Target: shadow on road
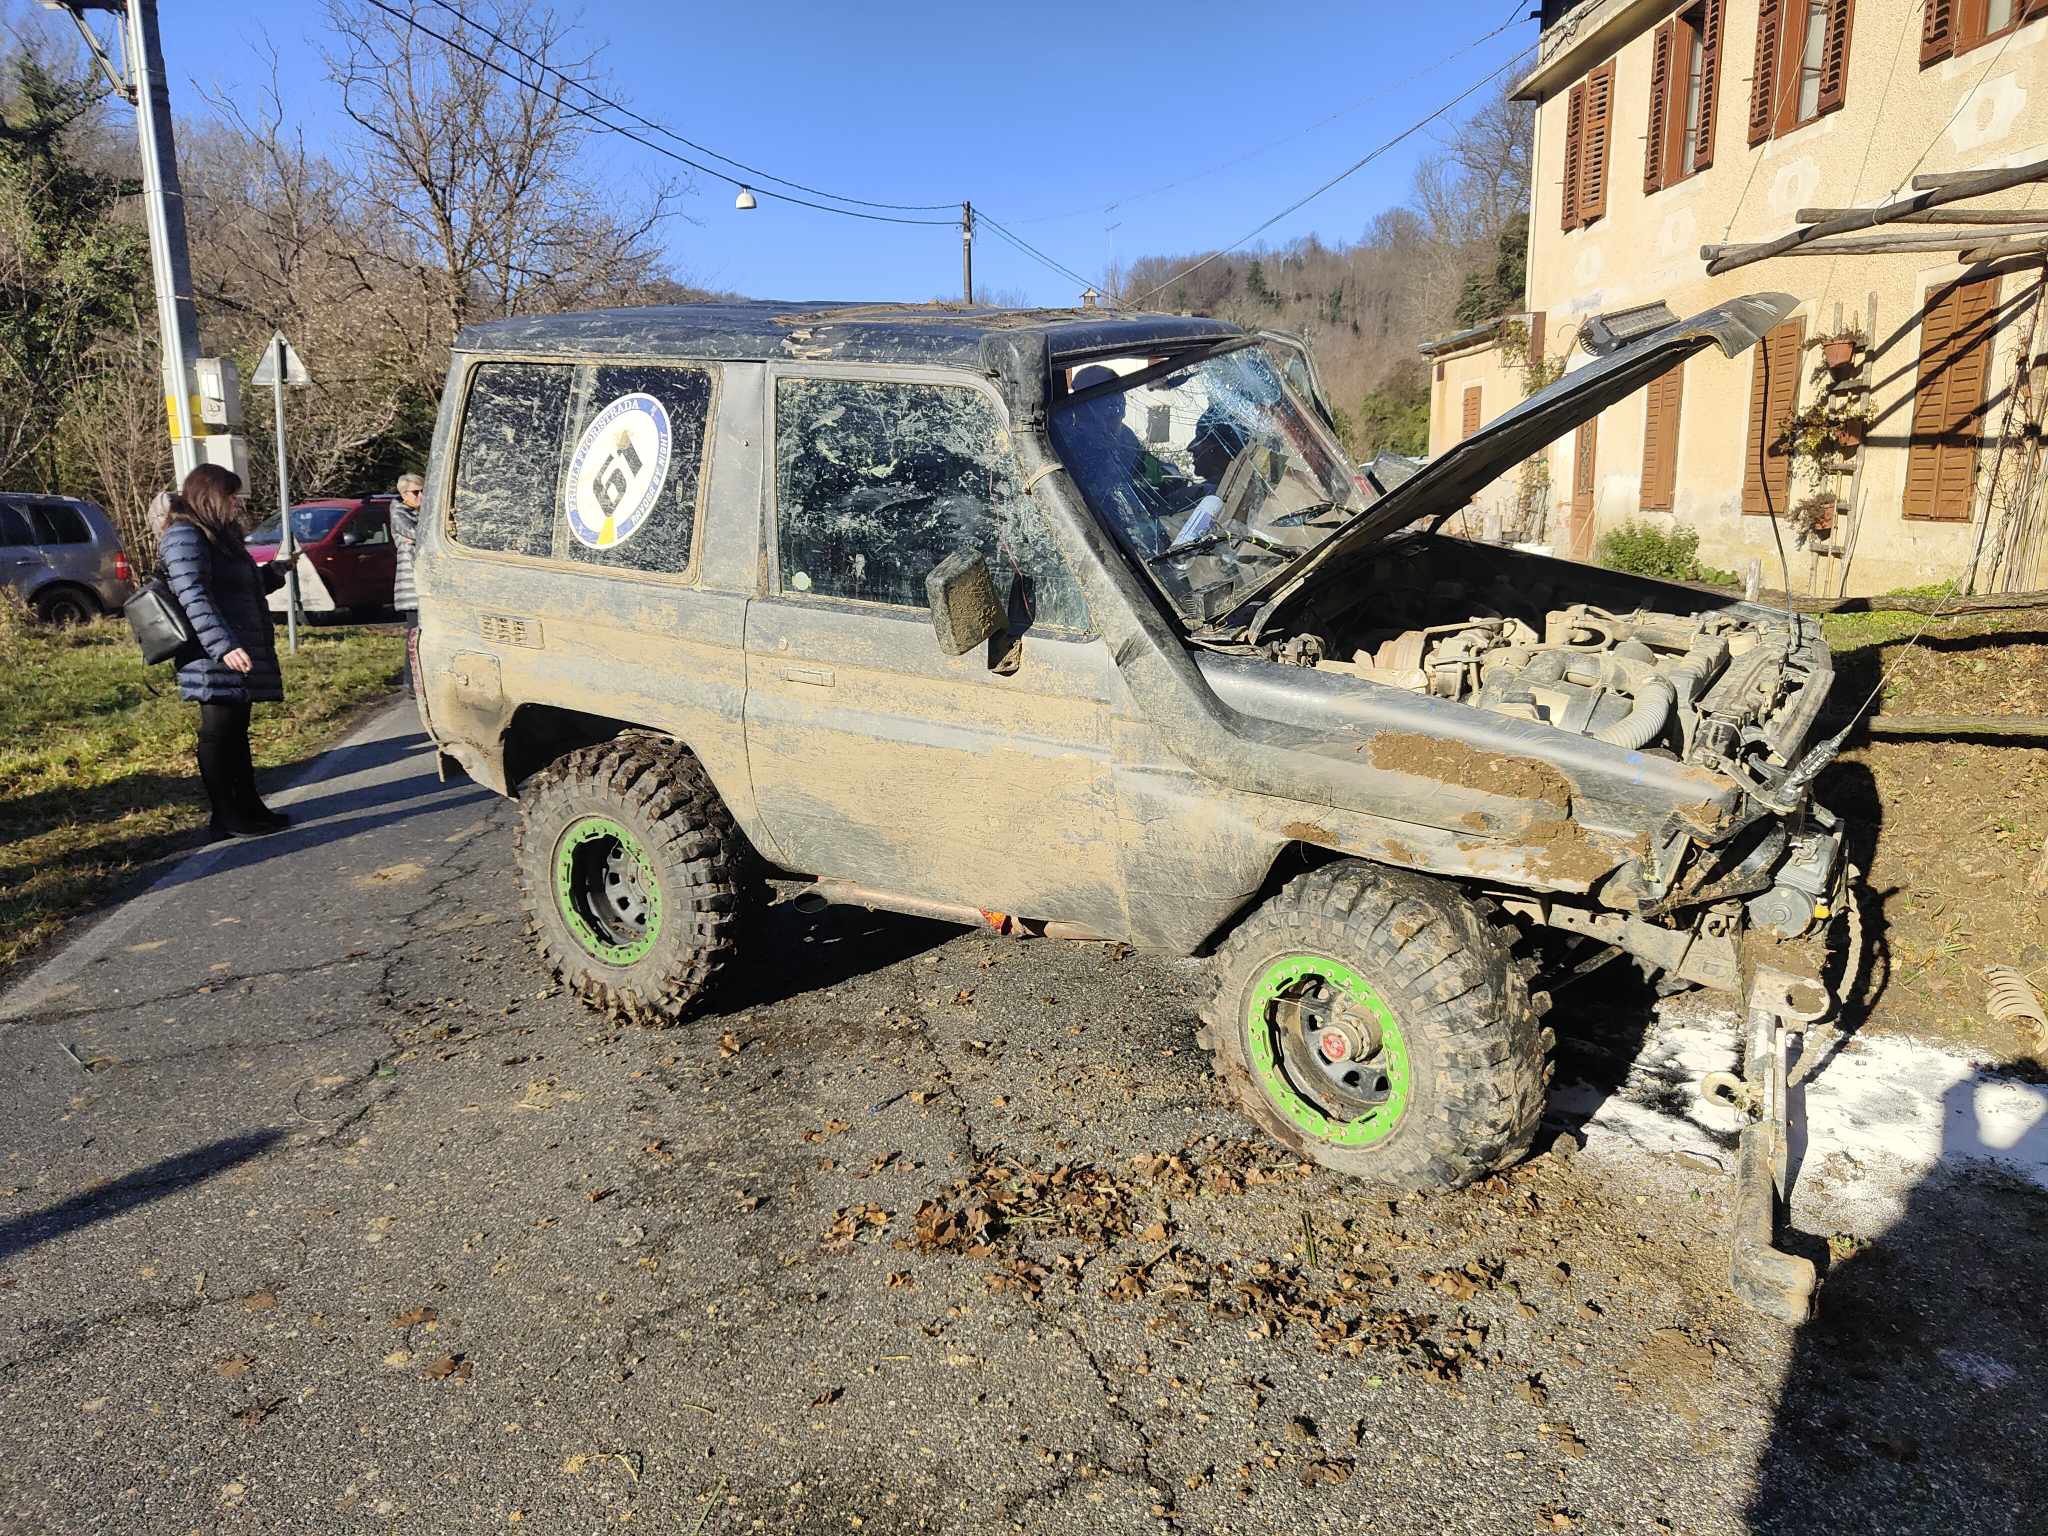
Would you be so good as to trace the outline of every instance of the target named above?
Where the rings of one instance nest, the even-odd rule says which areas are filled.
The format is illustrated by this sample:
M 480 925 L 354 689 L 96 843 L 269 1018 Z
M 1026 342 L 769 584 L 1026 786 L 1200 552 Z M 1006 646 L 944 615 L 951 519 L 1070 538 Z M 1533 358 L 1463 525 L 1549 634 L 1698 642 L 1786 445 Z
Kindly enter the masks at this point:
M 1973 1536 L 2016 1536 L 2048 1530 L 2048 1485 L 2037 1474 L 2048 1457 L 2048 1325 L 2044 1325 L 2039 1277 L 2048 1272 L 2048 1191 L 1967 1164 L 1989 1150 L 1981 1138 L 1976 1099 L 1989 1085 L 1972 1076 L 1944 1096 L 1943 1163 L 1908 1196 L 1901 1218 L 1880 1234 L 1836 1234 L 1817 1314 L 1799 1333 L 1748 1513 L 1756 1532 L 1879 1531 L 1969 1532 Z M 2048 1123 L 2035 1123 L 2012 1152 L 2048 1152 Z
M 875 972 L 942 946 L 965 930 L 952 924 L 853 907 L 833 906 L 815 913 L 800 913 L 792 902 L 782 900 L 766 910 L 756 945 L 758 954 L 773 957 L 772 963 L 742 965 L 713 1005 L 717 1013 L 726 1014 L 769 1005 Z
M 197 1184 L 214 1175 L 258 1157 L 283 1138 L 283 1130 L 269 1129 L 238 1134 L 156 1163 L 45 1208 L 0 1224 L 0 1262 L 4 1262 L 41 1244 L 100 1221 L 107 1220 Z

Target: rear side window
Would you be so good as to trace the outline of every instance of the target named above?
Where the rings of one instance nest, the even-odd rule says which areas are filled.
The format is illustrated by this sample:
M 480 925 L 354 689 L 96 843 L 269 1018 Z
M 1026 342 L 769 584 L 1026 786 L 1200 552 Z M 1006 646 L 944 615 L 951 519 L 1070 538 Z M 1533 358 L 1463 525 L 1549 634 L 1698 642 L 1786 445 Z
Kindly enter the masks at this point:
M 47 545 L 91 544 L 92 537 L 89 525 L 77 508 L 63 503 L 31 503 L 28 509 L 36 543 Z
M 712 380 L 704 370 L 669 366 L 605 366 L 579 370 L 576 417 L 563 493 L 564 548 L 573 564 L 677 574 L 689 568 L 697 516 L 700 475 Z
M 458 443 L 450 517 L 451 533 L 458 542 L 473 549 L 547 557 L 553 551 L 573 369 L 568 366 L 487 362 L 472 373 Z
M 960 386 L 827 378 L 784 378 L 777 385 L 777 539 L 782 591 L 924 608 L 926 576 L 950 554 L 963 548 L 984 554 L 1018 631 L 1042 625 L 1084 632 L 1089 627 L 1085 604 L 1034 504 L 1019 488 L 1007 435 L 992 404 L 975 390 Z
M 451 521 L 454 539 L 471 548 L 569 560 L 572 564 L 673 574 L 688 570 L 692 553 L 712 385 L 709 371 L 685 366 L 486 363 L 474 372 L 457 446 Z

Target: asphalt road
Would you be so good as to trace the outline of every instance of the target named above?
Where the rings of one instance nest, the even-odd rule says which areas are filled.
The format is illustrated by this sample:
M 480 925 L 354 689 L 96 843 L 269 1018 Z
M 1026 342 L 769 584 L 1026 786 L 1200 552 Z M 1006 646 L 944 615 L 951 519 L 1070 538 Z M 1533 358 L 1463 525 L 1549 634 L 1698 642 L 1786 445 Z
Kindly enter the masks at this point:
M 1728 1186 L 1710 1147 L 1675 1162 L 1596 1135 L 1574 1154 L 1584 1110 L 1558 1116 L 1561 1148 L 1459 1195 L 1392 1205 L 1293 1164 L 1230 1113 L 1191 1042 L 1203 968 L 1086 945 L 1022 943 L 894 917 L 774 908 L 714 1013 L 665 1033 L 613 1027 L 562 996 L 530 955 L 508 853 L 514 809 L 469 784 L 439 785 L 409 711 L 383 714 L 290 799 L 298 828 L 184 862 L 0 1004 L 0 1531 L 290 1533 L 897 1531 L 1541 1532 L 2038 1531 L 2048 1527 L 2041 1306 L 2048 1210 L 2040 1190 L 1960 1171 L 1909 1193 L 1886 1230 L 1839 1233 L 1819 1321 L 1788 1331 L 1739 1311 L 1723 1288 Z M 1642 1000 L 1613 993 L 1560 1010 L 1581 1106 L 1616 1092 L 1646 1027 Z

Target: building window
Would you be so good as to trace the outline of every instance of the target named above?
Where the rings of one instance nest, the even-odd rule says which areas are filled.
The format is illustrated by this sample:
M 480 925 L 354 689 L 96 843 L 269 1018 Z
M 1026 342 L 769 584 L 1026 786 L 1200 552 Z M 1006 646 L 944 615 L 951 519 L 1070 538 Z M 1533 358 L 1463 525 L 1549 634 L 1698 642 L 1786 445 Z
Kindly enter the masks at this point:
M 1743 446 L 1744 477 L 1742 496 L 1742 514 L 1780 516 L 1789 512 L 1791 454 L 1783 436 L 1797 408 L 1799 365 L 1804 346 L 1804 321 L 1795 319 L 1775 327 L 1754 350 L 1752 393 Z
M 1562 229 L 1571 230 L 1591 223 L 1605 214 L 1615 66 L 1612 60 L 1591 72 L 1568 92 L 1562 189 Z
M 1672 511 L 1674 506 L 1683 367 L 1682 363 L 1647 386 L 1642 480 L 1639 501 L 1643 510 Z
M 1927 0 L 1923 16 L 1921 64 L 1923 68 L 1953 55 L 1959 55 L 2033 21 L 2048 18 L 2048 0 Z
M 1792 130 L 1844 105 L 1853 7 L 1853 0 L 1760 0 L 1748 141 L 1753 145 Z
M 1929 289 L 1922 320 L 1921 343 L 1902 513 L 1907 518 L 1968 522 L 1973 512 L 1976 467 L 1982 440 L 1999 280 L 1993 278 L 1971 283 L 1940 284 Z
M 1653 192 L 1710 167 L 1713 159 L 1720 37 L 1725 0 L 1701 0 L 1659 28 L 1654 37 L 1645 166 L 1645 192 Z
M 1466 387 L 1463 393 L 1462 404 L 1461 439 L 1469 438 L 1477 432 L 1481 424 L 1482 392 L 1480 385 L 1474 384 Z

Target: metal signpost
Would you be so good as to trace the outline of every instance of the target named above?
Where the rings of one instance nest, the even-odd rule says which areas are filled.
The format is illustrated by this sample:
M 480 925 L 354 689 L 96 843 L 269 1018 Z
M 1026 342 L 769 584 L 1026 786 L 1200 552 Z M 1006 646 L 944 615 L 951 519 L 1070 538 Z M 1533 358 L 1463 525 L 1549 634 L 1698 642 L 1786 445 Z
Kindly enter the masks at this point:
M 301 609 L 297 544 L 292 520 L 287 467 L 284 392 L 287 387 L 304 387 L 310 384 L 310 376 L 293 348 L 281 332 L 275 333 L 251 382 L 256 386 L 271 385 L 274 397 L 275 444 L 281 536 L 278 558 L 286 562 L 288 602 L 287 607 L 289 652 L 296 655 Z

